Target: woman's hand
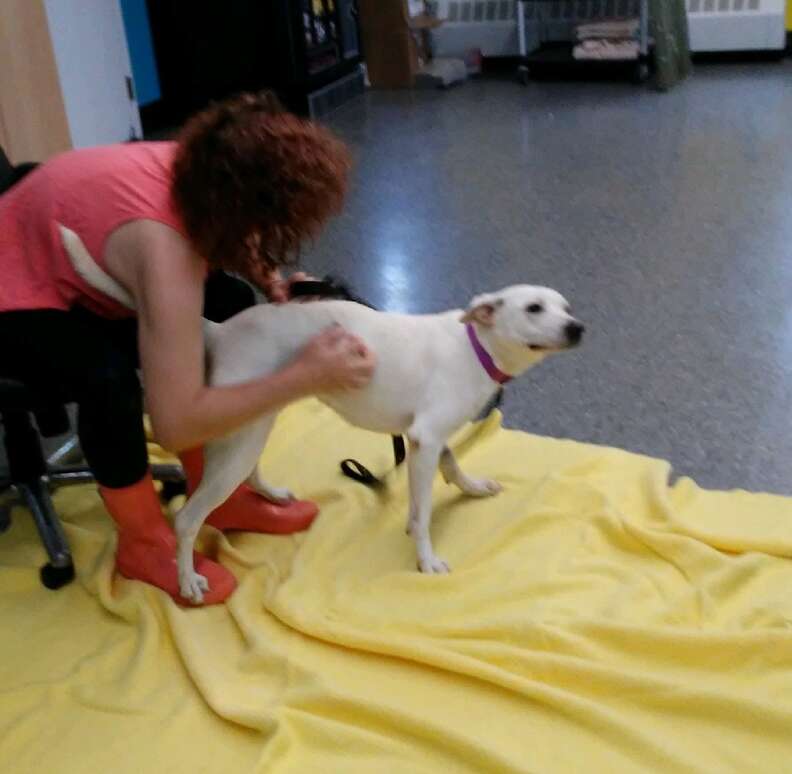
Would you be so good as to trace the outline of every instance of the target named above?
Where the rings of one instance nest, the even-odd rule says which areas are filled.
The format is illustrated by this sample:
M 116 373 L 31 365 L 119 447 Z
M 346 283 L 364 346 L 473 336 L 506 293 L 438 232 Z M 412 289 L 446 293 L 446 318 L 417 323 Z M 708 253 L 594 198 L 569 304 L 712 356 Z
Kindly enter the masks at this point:
M 310 388 L 313 394 L 363 388 L 371 381 L 376 364 L 376 357 L 359 338 L 349 333 L 339 326 L 333 326 L 315 337 L 305 346 L 292 363 L 293 367 L 299 369 Z
M 260 284 L 262 290 L 269 301 L 273 303 L 286 303 L 289 299 L 289 288 L 287 283 L 279 270 L 272 270 L 262 277 Z
M 304 272 L 298 272 L 285 279 L 279 270 L 273 270 L 266 275 L 261 281 L 261 288 L 269 301 L 273 303 L 288 303 L 291 299 L 291 287 L 294 283 L 314 279 Z M 301 302 L 308 301 L 313 299 L 306 297 L 302 297 L 298 299 Z

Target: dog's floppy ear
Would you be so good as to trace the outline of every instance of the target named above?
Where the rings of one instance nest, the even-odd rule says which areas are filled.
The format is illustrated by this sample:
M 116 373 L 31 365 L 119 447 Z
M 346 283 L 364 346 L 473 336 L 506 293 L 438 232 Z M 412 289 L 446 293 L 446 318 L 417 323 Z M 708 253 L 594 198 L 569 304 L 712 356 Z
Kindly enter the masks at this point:
M 503 305 L 503 299 L 499 298 L 493 294 L 485 294 L 474 297 L 460 321 L 466 323 L 477 322 L 482 325 L 487 326 L 492 326 L 494 322 L 494 315 L 496 310 Z

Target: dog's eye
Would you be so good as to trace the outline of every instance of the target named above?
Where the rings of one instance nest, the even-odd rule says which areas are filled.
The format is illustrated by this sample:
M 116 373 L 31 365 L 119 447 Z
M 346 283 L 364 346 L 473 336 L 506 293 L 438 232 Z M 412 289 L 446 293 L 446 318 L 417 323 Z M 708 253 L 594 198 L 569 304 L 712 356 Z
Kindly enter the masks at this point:
M 544 311 L 543 305 L 539 303 L 534 303 L 526 306 L 526 311 L 531 314 L 538 314 Z

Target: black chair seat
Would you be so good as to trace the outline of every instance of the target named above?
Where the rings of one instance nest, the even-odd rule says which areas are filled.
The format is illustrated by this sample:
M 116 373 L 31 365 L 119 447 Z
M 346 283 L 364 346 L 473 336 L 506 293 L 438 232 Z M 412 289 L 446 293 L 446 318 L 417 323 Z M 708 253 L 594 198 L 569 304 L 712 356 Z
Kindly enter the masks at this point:
M 37 399 L 25 386 L 22 382 L 10 379 L 0 378 L 0 412 L 33 412 L 41 434 L 46 437 L 54 437 L 70 432 L 70 422 L 68 414 L 64 406 L 41 398 Z
M 0 409 L 14 410 L 15 409 L 31 409 L 31 397 L 29 392 L 26 388 L 23 383 L 15 380 L 0 378 Z
M 15 380 L 0 378 L 0 421 L 9 469 L 7 475 L 0 475 L 0 533 L 10 524 L 10 506 L 19 501 L 28 507 L 33 517 L 50 561 L 41 569 L 40 578 L 47 588 L 56 589 L 70 582 L 74 576 L 74 569 L 69 548 L 53 506 L 49 491 L 52 476 L 45 459 L 39 434 L 34 427 L 29 412 L 34 412 L 41 432 L 46 435 L 61 434 L 70 428 L 65 407 L 42 408 L 42 402 L 36 400 L 23 383 Z M 12 165 L 0 146 L 0 194 L 15 184 L 34 168 L 35 164 Z

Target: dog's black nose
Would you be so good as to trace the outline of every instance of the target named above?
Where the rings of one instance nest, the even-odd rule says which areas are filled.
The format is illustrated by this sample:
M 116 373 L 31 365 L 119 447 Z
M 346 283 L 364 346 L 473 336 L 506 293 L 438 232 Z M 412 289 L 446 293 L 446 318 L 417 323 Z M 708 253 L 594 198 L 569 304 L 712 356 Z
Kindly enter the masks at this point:
M 574 320 L 566 325 L 565 332 L 567 339 L 570 345 L 575 345 L 579 344 L 585 331 L 585 328 L 583 324 Z

